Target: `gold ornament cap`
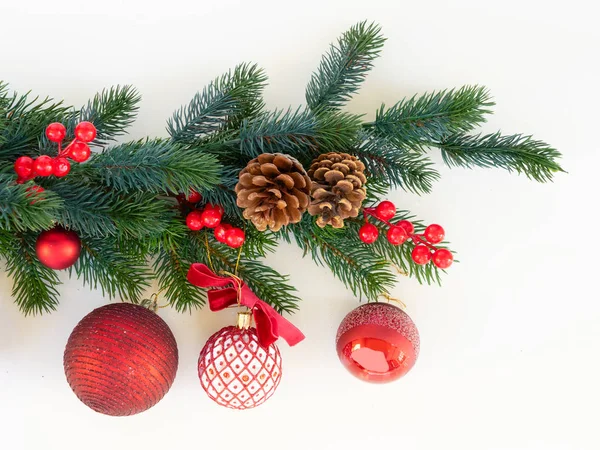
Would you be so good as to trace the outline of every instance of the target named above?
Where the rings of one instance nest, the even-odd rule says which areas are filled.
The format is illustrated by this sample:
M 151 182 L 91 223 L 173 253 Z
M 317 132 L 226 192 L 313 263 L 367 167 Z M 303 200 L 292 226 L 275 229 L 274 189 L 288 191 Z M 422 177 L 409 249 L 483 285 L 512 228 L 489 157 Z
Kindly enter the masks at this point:
M 250 328 L 252 319 L 252 315 L 251 311 L 245 311 L 243 312 L 238 312 L 237 321 L 237 327 L 245 330 Z

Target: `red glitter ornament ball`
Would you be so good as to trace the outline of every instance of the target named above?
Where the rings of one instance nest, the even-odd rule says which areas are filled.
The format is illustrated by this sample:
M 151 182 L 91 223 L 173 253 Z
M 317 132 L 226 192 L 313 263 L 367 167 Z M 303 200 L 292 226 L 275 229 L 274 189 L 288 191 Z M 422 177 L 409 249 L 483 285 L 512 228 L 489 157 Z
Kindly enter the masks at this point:
M 415 325 L 408 315 L 399 308 L 390 304 L 376 302 L 363 305 L 350 312 L 343 320 L 338 330 L 336 340 L 337 353 L 342 363 L 353 375 L 362 380 L 374 383 L 383 383 L 393 381 L 405 375 L 414 365 L 418 356 L 420 343 L 418 331 Z
M 73 231 L 64 230 L 61 226 L 56 228 L 42 232 L 38 237 L 36 243 L 36 254 L 40 262 L 47 267 L 56 270 L 60 270 L 65 269 L 73 265 L 79 257 L 81 250 L 81 241 L 77 234 Z M 40 190 L 36 189 L 37 193 Z
M 244 329 L 234 326 L 230 326 L 222 329 L 210 337 L 201 352 L 198 364 L 198 374 L 203 388 L 209 397 L 218 404 L 229 408 L 241 410 L 255 407 L 263 403 L 272 396 L 279 384 L 282 372 L 282 360 L 279 350 L 274 343 L 267 348 L 260 346 L 255 328 Z
M 178 351 L 175 339 L 167 324 L 155 313 L 142 306 L 125 303 L 114 303 L 96 309 L 82 319 L 70 335 L 64 352 L 64 367 L 67 380 L 76 395 L 85 405 L 98 412 L 113 416 L 133 415 L 147 410 L 163 398 L 174 381 L 178 365 Z

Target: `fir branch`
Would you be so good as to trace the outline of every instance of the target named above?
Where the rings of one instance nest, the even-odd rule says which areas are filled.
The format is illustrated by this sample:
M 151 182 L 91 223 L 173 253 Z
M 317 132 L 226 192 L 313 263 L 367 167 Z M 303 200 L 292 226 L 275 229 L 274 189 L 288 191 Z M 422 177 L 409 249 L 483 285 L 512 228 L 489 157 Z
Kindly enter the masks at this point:
M 177 110 L 168 121 L 167 130 L 175 142 L 194 143 L 208 135 L 222 129 L 229 123 L 236 127 L 240 125 L 241 118 L 251 118 L 257 116 L 263 109 L 264 105 L 261 95 L 265 85 L 267 78 L 263 70 L 256 65 L 241 64 L 231 71 L 214 80 L 202 91 L 196 94 L 188 105 Z
M 431 192 L 433 183 L 439 178 L 439 174 L 433 167 L 432 161 L 421 153 L 404 147 L 399 147 L 386 138 L 367 134 L 361 144 L 352 153 L 365 164 L 369 187 L 373 183 L 384 183 L 389 186 L 399 188 L 419 194 Z
M 357 234 L 349 233 L 347 229 L 319 228 L 314 223 L 314 218 L 307 216 L 293 228 L 283 233 L 284 240 L 291 242 L 290 230 L 293 234 L 293 237 L 298 246 L 303 249 L 305 255 L 310 254 L 313 260 L 320 265 L 327 265 L 335 276 L 339 279 L 352 291 L 355 296 L 376 300 L 383 292 L 388 292 L 395 282 L 395 276 L 390 272 L 386 259 L 376 254 L 373 249 L 360 241 Z
M 116 137 L 124 134 L 127 127 L 133 123 L 137 115 L 138 107 L 141 97 L 136 89 L 128 84 L 124 86 L 118 86 L 105 89 L 98 93 L 76 114 L 77 118 L 77 122 L 82 121 L 88 121 L 94 124 L 98 133 L 96 138 L 92 144 L 99 145 L 103 145 L 111 141 L 115 140 Z
M 56 288 L 60 283 L 56 272 L 42 265 L 35 254 L 35 245 L 37 234 L 26 233 L 22 234 L 13 234 L 0 230 L 0 251 L 6 260 L 6 270 L 9 276 L 13 278 L 12 296 L 22 312 L 26 315 L 54 311 L 58 304 L 58 292 Z
M 499 168 L 524 174 L 529 178 L 541 182 L 551 181 L 556 172 L 565 172 L 556 160 L 562 156 L 559 152 L 542 141 L 535 140 L 531 137 L 519 134 L 503 136 L 498 132 L 494 134 L 470 136 L 460 134 L 448 136 L 436 145 L 441 149 L 444 162 L 449 166 L 457 166 L 471 168 L 476 166 L 490 168 Z
M 144 238 L 164 232 L 171 214 L 163 201 L 158 199 L 154 195 L 143 192 L 135 192 L 124 195 L 116 191 L 110 191 L 94 184 L 73 182 L 68 180 L 58 180 L 48 185 L 63 201 L 63 207 L 57 215 L 57 220 L 66 227 L 76 229 L 86 235 L 98 237 L 122 235 L 137 238 Z
M 100 285 L 103 295 L 107 294 L 111 298 L 118 297 L 123 300 L 127 300 L 137 303 L 141 300 L 144 289 L 149 287 L 152 274 L 147 267 L 144 253 L 130 252 L 124 252 L 119 248 L 117 239 L 101 238 L 82 238 L 82 251 L 80 257 L 73 266 L 78 278 L 83 278 L 84 285 L 89 285 L 91 289 L 96 289 Z
M 32 190 L 28 191 L 34 184 L 33 182 L 19 185 L 14 184 L 14 175 L 0 175 L 0 228 L 19 232 L 28 230 L 35 231 L 40 231 L 51 227 L 54 219 L 62 205 L 60 198 L 51 192 L 44 192 L 40 193 Z
M 206 154 L 194 152 L 168 141 L 158 140 L 150 140 L 127 143 L 113 147 L 106 151 L 93 157 L 89 162 L 82 166 L 84 174 L 111 188 L 125 192 L 143 190 L 147 192 L 163 193 L 174 192 L 188 192 L 191 187 L 199 191 L 212 188 L 219 183 L 220 165 L 214 156 Z
M 386 110 L 383 104 L 377 112 L 375 122 L 364 125 L 379 135 L 390 139 L 400 146 L 417 146 L 426 145 L 432 140 L 439 140 L 452 133 L 471 131 L 475 126 L 485 122 L 484 115 L 491 113 L 490 107 L 494 105 L 486 88 L 478 86 L 465 86 L 457 90 L 435 92 L 402 100 Z
M 373 65 L 373 62 L 379 55 L 385 41 L 381 34 L 379 25 L 362 22 L 352 27 L 338 39 L 337 46 L 332 44 L 328 53 L 323 56 L 320 66 L 312 76 L 306 91 L 306 102 L 312 110 L 329 109 L 338 109 L 356 93 Z

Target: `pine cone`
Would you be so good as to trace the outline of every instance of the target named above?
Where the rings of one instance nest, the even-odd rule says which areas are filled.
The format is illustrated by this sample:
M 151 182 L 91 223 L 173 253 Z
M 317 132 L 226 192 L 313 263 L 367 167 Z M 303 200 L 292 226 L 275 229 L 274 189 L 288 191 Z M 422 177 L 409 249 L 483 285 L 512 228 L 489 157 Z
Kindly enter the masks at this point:
M 282 226 L 299 222 L 309 203 L 311 182 L 301 164 L 295 159 L 289 156 L 278 153 L 270 154 L 265 153 L 250 161 L 246 167 L 240 172 L 239 181 L 235 188 L 237 195 L 237 206 L 244 208 L 243 216 L 252 221 L 258 230 L 264 231 L 267 227 L 274 231 L 278 231 Z
M 335 228 L 342 228 L 344 224 L 344 219 L 357 216 L 366 196 L 366 190 L 364 186 L 367 180 L 364 174 L 365 165 L 354 156 L 344 153 L 331 152 L 321 155 L 312 162 L 308 174 L 312 181 L 311 193 L 312 199 L 308 211 L 312 216 L 318 216 L 317 225 L 324 228 L 328 223 Z

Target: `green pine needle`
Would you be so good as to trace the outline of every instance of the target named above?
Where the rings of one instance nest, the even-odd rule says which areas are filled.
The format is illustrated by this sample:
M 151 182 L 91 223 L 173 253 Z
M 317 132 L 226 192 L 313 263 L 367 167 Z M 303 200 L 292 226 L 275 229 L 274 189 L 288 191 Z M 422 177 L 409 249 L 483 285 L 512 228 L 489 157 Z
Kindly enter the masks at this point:
M 315 111 L 325 109 L 339 109 L 355 94 L 373 66 L 373 62 L 379 55 L 385 41 L 381 34 L 380 26 L 372 23 L 362 22 L 348 29 L 338 40 L 337 45 L 332 44 L 328 53 L 323 56 L 320 66 L 312 76 L 306 91 L 306 100 L 309 107 Z

